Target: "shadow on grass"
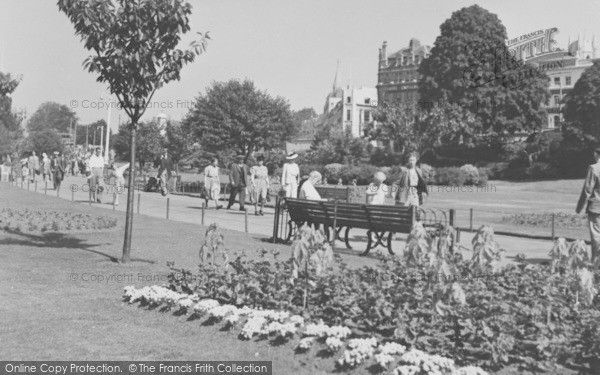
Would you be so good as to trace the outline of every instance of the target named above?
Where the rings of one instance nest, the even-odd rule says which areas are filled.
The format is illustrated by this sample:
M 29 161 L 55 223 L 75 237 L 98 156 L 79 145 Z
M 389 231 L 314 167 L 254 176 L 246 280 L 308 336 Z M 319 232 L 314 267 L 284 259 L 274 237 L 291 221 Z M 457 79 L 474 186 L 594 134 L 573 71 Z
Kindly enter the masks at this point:
M 526 258 L 521 261 L 528 264 L 546 265 L 549 265 L 551 261 L 549 258 Z M 506 259 L 510 259 L 514 261 L 517 261 L 517 256 L 506 256 Z
M 4 228 L 3 231 L 13 235 L 22 237 L 22 239 L 12 238 L 5 238 L 0 241 L 0 245 L 9 245 L 26 246 L 46 248 L 65 248 L 81 250 L 100 255 L 107 258 L 113 262 L 118 263 L 119 259 L 108 254 L 93 249 L 91 248 L 99 246 L 99 244 L 89 244 L 84 240 L 62 233 L 54 232 L 42 234 L 40 235 L 22 232 L 11 229 Z

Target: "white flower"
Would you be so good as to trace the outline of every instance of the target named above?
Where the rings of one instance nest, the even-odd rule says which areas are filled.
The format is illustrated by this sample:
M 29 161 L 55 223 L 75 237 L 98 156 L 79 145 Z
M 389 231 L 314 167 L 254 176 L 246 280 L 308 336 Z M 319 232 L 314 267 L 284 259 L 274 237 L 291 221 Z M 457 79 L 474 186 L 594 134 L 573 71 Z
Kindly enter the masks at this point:
M 194 301 L 192 298 L 183 298 L 178 301 L 178 305 L 182 308 L 189 309 L 193 306 L 195 302 Z
M 329 326 L 325 325 L 322 320 L 317 323 L 318 324 L 313 323 L 307 324 L 304 333 L 305 336 L 309 336 L 324 337 L 326 336 L 329 329 Z
M 309 349 L 311 347 L 314 340 L 314 337 L 307 337 L 302 339 L 301 339 L 297 346 L 296 345 L 296 349 L 303 351 L 305 351 Z
M 200 301 L 192 308 L 197 312 L 202 314 L 206 313 L 216 307 L 219 306 L 219 302 L 215 300 L 211 299 L 204 299 Z
M 350 329 L 348 327 L 342 326 L 334 326 L 328 328 L 325 333 L 327 337 L 333 337 L 341 339 L 345 339 L 346 338 L 352 333 Z
M 252 338 L 256 334 L 263 333 L 263 327 L 267 321 L 266 317 L 260 316 L 256 317 L 253 317 L 248 320 L 242 329 L 240 336 L 243 338 L 248 339 Z
M 402 354 L 406 351 L 406 347 L 402 345 L 395 342 L 389 342 L 379 347 L 381 348 L 379 349 L 380 353 L 382 354 L 397 355 Z
M 236 306 L 232 305 L 219 305 L 221 306 L 216 306 L 212 308 L 208 311 L 208 315 L 213 318 L 219 320 L 220 320 L 230 314 L 236 314 L 238 310 Z
M 348 346 L 351 350 L 345 350 L 342 357 L 338 360 L 338 364 L 342 366 L 356 367 L 372 356 L 373 356 L 375 348 L 377 345 L 377 340 L 374 338 L 367 339 L 351 339 Z
M 388 354 L 382 353 L 380 353 L 375 355 L 375 360 L 379 365 L 380 367 L 385 368 L 386 368 L 395 360 L 393 356 Z
M 454 370 L 451 374 L 452 375 L 488 375 L 488 373 L 479 367 L 473 366 L 465 366 L 467 367 L 462 367 Z
M 298 315 L 294 315 L 289 318 L 290 322 L 298 326 L 303 326 L 304 324 L 304 319 L 302 316 Z
M 343 345 L 343 343 L 339 338 L 335 337 L 330 337 L 326 339 L 326 344 L 328 348 L 328 351 L 332 353 L 336 353 Z
M 436 355 L 429 355 L 417 349 L 411 349 L 411 350 L 403 354 L 399 361 L 407 364 L 417 366 L 425 371 L 429 373 L 440 374 L 453 371 L 454 369 L 454 360 Z

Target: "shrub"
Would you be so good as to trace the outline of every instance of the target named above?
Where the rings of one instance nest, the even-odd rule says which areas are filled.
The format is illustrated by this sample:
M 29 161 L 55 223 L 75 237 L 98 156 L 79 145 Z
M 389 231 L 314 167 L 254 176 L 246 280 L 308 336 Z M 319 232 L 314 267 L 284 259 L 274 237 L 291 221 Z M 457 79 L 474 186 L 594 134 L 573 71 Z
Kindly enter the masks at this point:
M 327 181 L 329 183 L 337 183 L 339 179 L 340 179 L 342 175 L 342 171 L 344 167 L 342 164 L 336 163 L 331 163 L 333 164 L 329 164 L 325 165 L 324 170 L 324 177 Z
M 436 169 L 435 176 L 435 185 L 458 186 L 463 186 L 467 180 L 467 176 L 465 172 L 459 168 L 455 167 L 449 167 L 445 168 L 440 168 Z
M 479 168 L 478 171 L 479 175 L 479 179 L 477 185 L 479 186 L 483 186 L 487 185 L 488 179 L 488 173 L 489 173 L 487 168 Z
M 474 185 L 478 184 L 479 178 L 479 173 L 478 169 L 474 166 L 470 164 L 466 164 L 459 168 L 466 174 L 466 179 L 465 183 L 470 185 Z
M 488 177 L 490 180 L 494 180 L 503 179 L 505 171 L 508 169 L 508 163 L 506 162 L 498 162 L 496 163 L 492 163 L 487 165 L 485 169 L 486 169 Z
M 433 167 L 427 164 L 422 163 L 420 167 L 421 173 L 423 178 L 427 183 L 431 183 L 435 181 L 435 171 Z
M 364 185 L 368 184 L 372 181 L 374 174 L 378 171 L 377 167 L 367 164 L 362 164 L 357 166 L 351 165 L 347 165 L 343 168 L 342 173 L 342 179 L 345 184 L 351 184 L 353 180 L 356 180 L 358 185 Z

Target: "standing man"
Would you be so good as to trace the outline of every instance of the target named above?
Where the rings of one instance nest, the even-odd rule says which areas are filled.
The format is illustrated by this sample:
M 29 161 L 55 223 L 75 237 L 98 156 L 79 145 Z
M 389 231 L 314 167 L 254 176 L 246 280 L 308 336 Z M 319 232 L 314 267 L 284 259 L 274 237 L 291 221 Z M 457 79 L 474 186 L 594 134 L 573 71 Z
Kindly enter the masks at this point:
M 65 170 L 65 166 L 64 159 L 60 155 L 59 151 L 55 151 L 54 156 L 51 162 L 51 166 L 53 175 L 54 189 L 59 191 L 61 183 L 64 178 Z
M 246 190 L 250 177 L 250 172 L 248 166 L 244 162 L 244 156 L 240 154 L 237 158 L 237 164 L 232 165 L 229 177 L 231 186 L 231 191 L 228 204 L 227 209 L 231 208 L 234 202 L 236 195 L 240 194 L 239 195 L 239 201 L 240 211 L 245 211 L 245 206 Z
M 173 164 L 172 159 L 168 153 L 168 149 L 164 147 L 163 153 L 160 159 L 160 163 L 158 173 L 159 178 L 161 182 L 164 193 L 162 194 L 165 195 L 168 193 L 169 185 L 169 181 L 173 172 Z
M 96 202 L 101 203 L 102 192 L 104 189 L 104 178 L 103 174 L 104 164 L 104 158 L 101 153 L 102 151 L 100 147 L 96 147 L 95 154 L 90 157 L 89 164 L 91 170 L 90 187 L 90 191 L 92 195 L 92 200 Z
M 32 151 L 31 155 L 28 160 L 29 174 L 29 178 L 30 182 L 34 182 L 37 174 L 40 174 L 40 161 L 35 151 Z
M 258 216 L 259 215 L 264 216 L 263 208 L 268 195 L 269 181 L 268 170 L 266 166 L 264 166 L 264 156 L 260 155 L 257 158 L 258 165 L 251 168 L 251 183 L 253 194 L 253 201 L 255 208 L 255 215 Z M 260 202 L 260 211 L 257 210 L 258 205 Z
M 594 150 L 594 158 L 596 163 L 589 166 L 586 177 L 578 203 L 575 212 L 580 213 L 585 206 L 588 219 L 591 239 L 592 261 L 596 260 L 600 249 L 600 146 Z

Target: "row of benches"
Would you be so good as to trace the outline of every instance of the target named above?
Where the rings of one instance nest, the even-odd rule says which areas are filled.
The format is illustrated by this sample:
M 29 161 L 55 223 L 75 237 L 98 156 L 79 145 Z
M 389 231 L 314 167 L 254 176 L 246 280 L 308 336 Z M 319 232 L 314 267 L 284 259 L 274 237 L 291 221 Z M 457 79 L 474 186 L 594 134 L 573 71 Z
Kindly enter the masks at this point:
M 286 211 L 289 215 L 286 241 L 289 241 L 299 228 L 305 224 L 323 228 L 328 238 L 333 237 L 344 242 L 347 248 L 352 249 L 349 243 L 349 233 L 351 229 L 361 229 L 366 230 L 367 242 L 367 248 L 361 255 L 366 255 L 374 248 L 380 245 L 388 248 L 389 254 L 394 254 L 392 247 L 392 241 L 395 234 L 400 233 L 409 233 L 416 221 L 420 218 L 428 229 L 439 230 L 446 224 L 453 224 L 440 220 L 425 220 L 426 211 L 409 206 L 370 205 L 332 201 L 314 201 L 290 198 L 286 198 L 279 203 L 276 215 L 276 223 L 281 212 Z M 344 237 L 339 236 L 344 230 Z

